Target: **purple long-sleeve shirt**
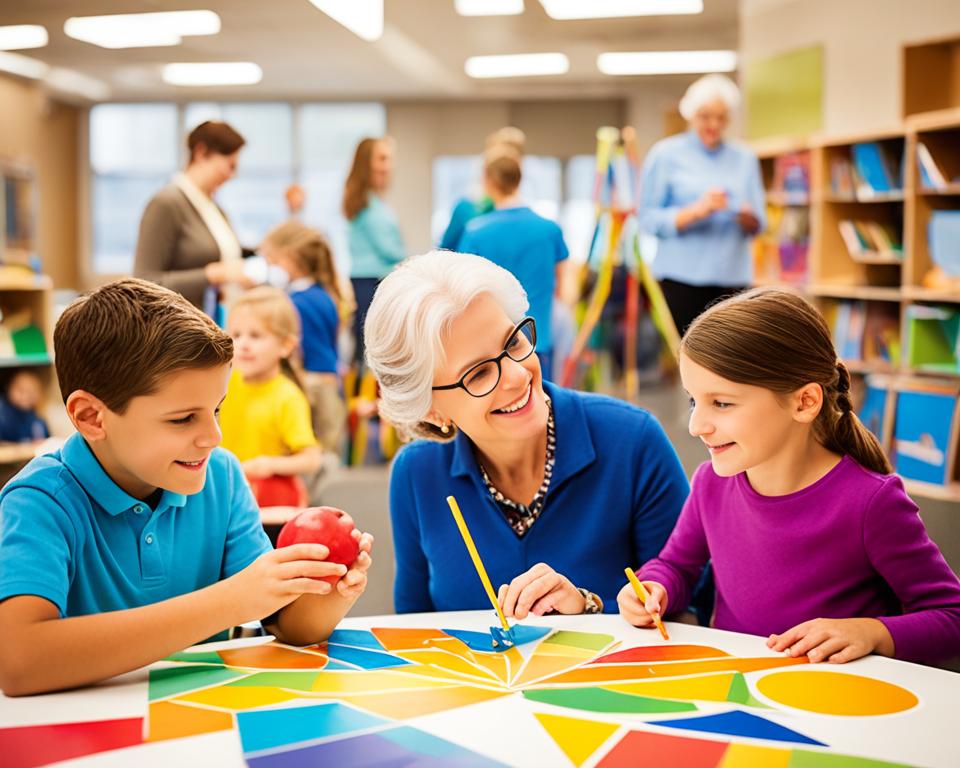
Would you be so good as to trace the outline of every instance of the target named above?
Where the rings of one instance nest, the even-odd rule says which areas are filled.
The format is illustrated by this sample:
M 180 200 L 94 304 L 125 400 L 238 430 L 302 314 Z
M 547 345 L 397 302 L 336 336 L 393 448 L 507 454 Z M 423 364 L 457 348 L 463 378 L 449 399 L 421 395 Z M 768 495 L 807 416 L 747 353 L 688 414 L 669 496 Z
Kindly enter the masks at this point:
M 720 478 L 707 461 L 694 474 L 691 493 L 660 556 L 647 562 L 638 573 L 640 580 L 660 582 L 667 590 L 670 608 L 688 606 L 691 588 L 708 559 L 712 560 L 717 588 L 713 625 L 717 628 L 758 635 L 779 634 L 800 623 L 817 618 L 876 617 L 885 624 L 894 641 L 896 658 L 930 664 L 960 655 L 960 582 L 928 535 L 915 505 L 905 492 L 900 477 L 871 472 L 846 455 L 827 475 L 808 487 L 786 496 L 765 497 L 750 486 L 745 474 Z

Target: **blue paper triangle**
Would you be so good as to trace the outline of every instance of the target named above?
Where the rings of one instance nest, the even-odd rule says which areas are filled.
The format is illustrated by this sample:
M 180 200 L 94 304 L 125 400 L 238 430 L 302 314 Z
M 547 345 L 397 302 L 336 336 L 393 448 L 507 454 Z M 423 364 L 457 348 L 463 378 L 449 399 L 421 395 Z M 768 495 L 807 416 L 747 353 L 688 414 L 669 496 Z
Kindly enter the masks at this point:
M 737 710 L 719 714 L 697 717 L 659 721 L 650 721 L 650 724 L 672 728 L 727 735 L 822 746 L 827 745 L 776 723 L 753 714 Z

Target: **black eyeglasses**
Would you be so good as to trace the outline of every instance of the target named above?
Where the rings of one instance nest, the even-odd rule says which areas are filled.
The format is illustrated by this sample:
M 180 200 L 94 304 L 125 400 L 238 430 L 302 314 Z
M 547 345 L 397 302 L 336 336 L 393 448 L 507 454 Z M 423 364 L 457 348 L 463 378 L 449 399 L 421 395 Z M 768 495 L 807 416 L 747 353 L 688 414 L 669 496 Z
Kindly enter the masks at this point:
M 534 352 L 536 344 L 536 331 L 535 322 L 532 317 L 526 317 L 515 327 L 507 341 L 501 354 L 496 357 L 481 362 L 467 370 L 457 383 L 432 387 L 432 390 L 448 390 L 461 388 L 474 397 L 483 397 L 489 394 L 498 386 L 502 373 L 502 361 L 505 356 L 518 363 L 526 360 Z

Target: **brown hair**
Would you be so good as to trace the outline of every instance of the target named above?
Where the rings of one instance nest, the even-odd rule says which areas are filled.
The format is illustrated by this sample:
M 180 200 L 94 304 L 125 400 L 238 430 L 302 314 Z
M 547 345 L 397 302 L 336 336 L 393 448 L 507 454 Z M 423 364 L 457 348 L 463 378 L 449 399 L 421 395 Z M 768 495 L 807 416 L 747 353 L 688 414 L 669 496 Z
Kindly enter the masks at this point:
M 64 310 L 54 329 L 55 367 L 64 403 L 73 391 L 83 390 L 99 398 L 111 410 L 122 415 L 132 398 L 155 393 L 165 375 L 181 370 L 210 368 L 230 363 L 233 356 L 233 341 L 208 317 L 175 292 L 144 280 L 129 278 L 115 281 L 75 300 Z
M 781 395 L 789 394 L 812 382 L 820 385 L 823 391 L 823 406 L 813 424 L 815 438 L 830 451 L 850 456 L 867 469 L 884 474 L 892 473 L 892 468 L 877 439 L 862 423 L 853 411 L 849 393 L 850 375 L 845 365 L 838 359 L 828 327 L 818 310 L 800 296 L 782 290 L 759 288 L 727 299 L 711 307 L 693 322 L 682 339 L 680 351 L 697 364 L 730 381 L 762 387 Z
M 342 204 L 344 214 L 348 220 L 352 220 L 367 207 L 371 188 L 371 162 L 374 149 L 378 143 L 387 140 L 383 138 L 368 138 L 363 139 L 357 146 L 349 174 L 346 180 Z
M 195 161 L 198 152 L 202 149 L 224 155 L 230 155 L 242 148 L 246 142 L 242 135 L 225 122 L 219 121 L 205 121 L 193 129 L 188 136 L 187 143 L 191 163 Z
M 230 306 L 230 312 L 236 312 L 241 309 L 249 309 L 263 323 L 268 332 L 284 341 L 294 340 L 298 349 L 290 356 L 281 360 L 281 369 L 300 389 L 304 389 L 299 351 L 301 340 L 301 329 L 299 315 L 293 303 L 283 290 L 269 286 L 258 286 L 240 295 Z
M 320 232 L 295 220 L 289 220 L 277 226 L 266 235 L 265 241 L 278 249 L 286 250 L 297 263 L 300 269 L 312 278 L 330 294 L 339 309 L 343 303 L 337 270 L 329 244 Z
M 484 158 L 484 173 L 486 177 L 502 194 L 507 195 L 511 194 L 519 187 L 522 175 L 519 156 L 513 151 L 502 145 L 487 152 Z

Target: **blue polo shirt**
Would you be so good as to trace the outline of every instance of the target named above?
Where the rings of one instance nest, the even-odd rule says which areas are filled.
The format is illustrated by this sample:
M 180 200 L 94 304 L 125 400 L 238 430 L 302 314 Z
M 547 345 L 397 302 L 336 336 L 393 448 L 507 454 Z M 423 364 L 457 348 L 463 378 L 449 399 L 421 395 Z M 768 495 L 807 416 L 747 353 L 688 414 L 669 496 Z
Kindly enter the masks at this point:
M 124 492 L 105 472 L 82 437 L 74 433 L 59 451 L 33 460 L 0 492 L 0 600 L 19 595 L 36 595 L 56 604 L 62 618 L 143 606 L 202 589 L 241 570 L 272 547 L 261 525 L 258 509 L 236 458 L 219 447 L 210 456 L 204 488 L 190 497 L 164 490 L 155 509 Z
M 322 286 L 315 282 L 308 285 L 297 281 L 290 286 L 290 297 L 298 312 L 301 324 L 301 343 L 304 369 L 309 372 L 337 373 L 337 338 L 339 323 L 339 315 L 333 298 Z
M 509 271 L 517 278 L 526 293 L 529 304 L 529 313 L 536 321 L 538 351 L 549 352 L 553 350 L 552 329 L 552 311 L 556 280 L 556 264 L 568 258 L 568 250 L 563 239 L 562 231 L 557 224 L 540 216 L 528 207 L 498 209 L 473 219 L 466 226 L 464 234 L 458 246 L 458 251 L 482 256 Z
M 566 390 L 547 383 L 543 384 L 553 403 L 556 437 L 554 473 L 541 516 L 523 538 L 518 538 L 484 485 L 471 442 L 462 432 L 450 443 L 419 441 L 402 448 L 393 464 L 390 486 L 390 505 L 396 560 L 395 605 L 397 613 L 481 609 L 491 607 L 446 502 L 447 495 L 455 495 L 495 589 L 539 563 L 546 563 L 577 585 L 595 592 L 603 599 L 605 612 L 617 613 L 616 595 L 626 582 L 624 567 L 635 567 L 658 555 L 673 528 L 690 488 L 676 453 L 656 419 L 646 411 L 612 398 Z

